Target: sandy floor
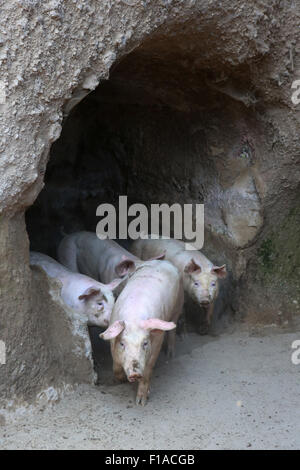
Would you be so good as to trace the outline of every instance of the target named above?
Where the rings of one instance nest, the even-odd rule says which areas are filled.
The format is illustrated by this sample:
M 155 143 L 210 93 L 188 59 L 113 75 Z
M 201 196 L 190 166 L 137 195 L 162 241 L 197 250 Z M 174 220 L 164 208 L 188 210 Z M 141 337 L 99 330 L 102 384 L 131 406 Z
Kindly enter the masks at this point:
M 291 363 L 291 342 L 300 338 L 300 333 L 261 333 L 256 335 L 238 331 L 213 338 L 189 334 L 185 341 L 178 341 L 177 356 L 168 363 L 163 354 L 153 376 L 150 400 L 146 407 L 137 407 L 134 403 L 135 386 L 130 384 L 90 386 L 81 386 L 54 406 L 24 414 L 15 423 L 7 424 L 0 418 L 0 449 L 7 449 L 274 449 L 300 449 L 300 367 Z

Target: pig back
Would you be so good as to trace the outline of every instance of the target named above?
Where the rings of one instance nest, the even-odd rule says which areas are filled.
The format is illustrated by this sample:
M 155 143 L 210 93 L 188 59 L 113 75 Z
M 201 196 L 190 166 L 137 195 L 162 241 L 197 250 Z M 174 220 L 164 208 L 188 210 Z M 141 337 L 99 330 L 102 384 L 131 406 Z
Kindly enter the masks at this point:
M 55 260 L 45 254 L 37 252 L 31 251 L 30 254 L 30 265 L 37 265 L 43 268 L 44 270 L 50 277 L 59 279 L 61 280 L 65 278 L 69 271 L 63 266 Z
M 152 256 L 156 256 L 164 251 L 165 255 L 165 260 L 169 261 L 177 267 L 182 275 L 187 264 L 193 259 L 196 263 L 200 265 L 203 271 L 210 271 L 213 265 L 213 263 L 201 252 L 195 249 L 191 243 L 187 243 L 181 240 L 160 238 L 161 239 L 140 239 L 134 242 L 131 246 L 131 252 L 140 257 L 144 260 Z
M 111 319 L 111 323 L 117 320 L 121 320 L 129 322 L 136 322 L 150 318 L 159 318 L 163 320 L 168 321 L 172 319 L 172 315 L 182 294 L 182 284 L 179 272 L 175 266 L 167 261 L 158 261 L 154 260 L 143 263 L 134 273 L 130 275 L 127 283 L 117 300 L 114 307 Z

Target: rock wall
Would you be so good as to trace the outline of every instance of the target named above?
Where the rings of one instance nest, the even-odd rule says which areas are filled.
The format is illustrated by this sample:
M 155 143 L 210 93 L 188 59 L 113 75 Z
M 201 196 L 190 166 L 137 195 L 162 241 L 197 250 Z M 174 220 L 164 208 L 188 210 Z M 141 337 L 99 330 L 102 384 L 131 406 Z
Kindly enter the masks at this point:
M 9 407 L 22 406 L 22 396 L 29 400 L 37 399 L 42 403 L 58 399 L 61 394 L 70 387 L 83 382 L 92 383 L 94 379 L 94 374 L 91 356 L 91 349 L 87 328 L 82 321 L 64 307 L 59 296 L 61 286 L 57 285 L 40 268 L 29 268 L 29 246 L 23 214 L 18 214 L 12 219 L 2 218 L 0 222 L 0 254 L 1 258 L 0 277 L 0 302 L 1 306 L 0 327 L 0 336 L 6 347 L 6 364 L 0 364 L 0 407 L 5 405 Z
M 94 99 L 101 113 L 101 126 L 110 122 L 119 140 L 115 144 L 116 169 L 108 179 L 107 187 L 114 180 L 112 198 L 126 186 L 131 198 L 153 202 L 158 190 L 160 197 L 184 199 L 206 203 L 206 252 L 216 260 L 226 258 L 232 277 L 231 306 L 238 316 L 257 322 L 290 323 L 299 310 L 299 183 L 299 110 L 291 101 L 291 84 L 299 75 L 299 7 L 296 2 L 255 0 L 250 3 L 242 0 L 206 1 L 124 0 L 112 1 L 13 0 L 2 5 L 0 48 L 0 203 L 1 291 L 0 332 L 12 354 L 6 366 L 1 366 L 1 397 L 34 397 L 38 391 L 65 377 L 63 356 L 53 354 L 54 329 L 49 337 L 41 318 L 38 297 L 33 291 L 36 280 L 28 265 L 28 241 L 24 224 L 24 211 L 33 204 L 42 188 L 51 145 L 60 135 L 63 123 L 75 105 L 100 84 Z M 106 93 L 99 91 L 109 78 Z M 42 343 L 44 347 L 42 354 L 35 354 Z M 53 365 L 56 364 L 57 378 L 53 379 Z M 121 166 L 119 184 L 115 177 Z

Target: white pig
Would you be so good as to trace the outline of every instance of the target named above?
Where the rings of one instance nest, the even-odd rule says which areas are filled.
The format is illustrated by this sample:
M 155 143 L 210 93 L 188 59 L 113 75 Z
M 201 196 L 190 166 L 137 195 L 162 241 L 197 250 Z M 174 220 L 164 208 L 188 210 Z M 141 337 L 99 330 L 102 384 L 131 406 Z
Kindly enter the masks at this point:
M 216 266 L 198 250 L 187 250 L 183 241 L 172 239 L 162 239 L 139 239 L 134 242 L 131 247 L 132 253 L 142 259 L 146 259 L 150 256 L 154 256 L 158 253 L 163 251 L 165 254 L 165 259 L 173 263 L 178 269 L 182 276 L 184 289 L 187 294 L 196 302 L 201 306 L 206 308 L 206 316 L 207 324 L 210 324 L 216 298 L 218 294 L 218 279 L 226 277 L 226 265 Z
M 114 241 L 109 239 L 102 240 L 98 238 L 96 234 L 91 232 L 84 231 L 78 232 L 65 236 L 58 247 L 58 258 L 61 263 L 73 272 L 79 272 L 89 276 L 101 282 L 108 283 L 112 281 L 116 276 L 121 277 L 133 272 L 142 262 L 141 260 L 129 252 Z M 155 259 L 161 259 L 165 255 L 160 253 Z M 126 281 L 119 288 L 118 293 L 125 287 Z
M 77 273 L 72 272 L 50 257 L 44 254 L 36 252 L 30 252 L 30 264 L 39 266 L 51 277 L 59 280 L 62 284 L 61 297 L 64 302 L 75 311 L 86 316 L 88 325 L 104 327 L 108 326 L 114 303 L 114 298 L 113 291 L 123 279 L 116 279 L 109 284 L 103 284 L 87 276 Z
M 136 400 L 137 404 L 145 405 L 148 397 L 151 374 L 162 345 L 165 331 L 169 331 L 168 338 L 168 349 L 170 353 L 174 351 L 176 322 L 182 311 L 183 297 L 183 288 L 180 274 L 175 266 L 167 261 L 154 261 L 146 262 L 136 269 L 134 273 L 129 275 L 129 279 L 126 286 L 116 301 L 111 318 L 109 328 L 99 336 L 106 340 L 111 340 L 111 349 L 113 360 L 113 368 L 114 374 L 117 379 L 132 382 L 138 381 L 138 387 Z

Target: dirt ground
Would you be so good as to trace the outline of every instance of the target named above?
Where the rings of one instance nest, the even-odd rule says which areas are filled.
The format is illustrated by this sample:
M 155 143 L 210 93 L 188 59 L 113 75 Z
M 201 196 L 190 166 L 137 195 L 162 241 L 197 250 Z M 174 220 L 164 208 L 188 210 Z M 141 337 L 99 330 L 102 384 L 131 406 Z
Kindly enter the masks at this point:
M 300 333 L 279 332 L 274 330 L 247 331 L 236 329 L 217 337 L 199 336 L 191 333 L 182 341 L 178 340 L 176 357 L 168 363 L 163 353 L 154 373 L 150 398 L 145 408 L 134 405 L 135 386 L 130 384 L 113 384 L 109 364 L 105 365 L 101 384 L 97 386 L 80 385 L 74 392 L 69 392 L 59 403 L 22 414 L 13 420 L 0 418 L 0 449 L 181 449 L 300 449 L 300 418 L 299 403 L 300 381 L 300 365 L 293 365 L 291 361 L 291 343 L 300 337 Z

